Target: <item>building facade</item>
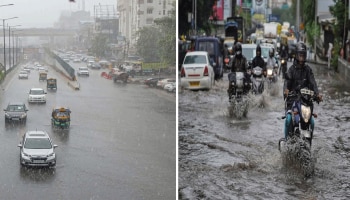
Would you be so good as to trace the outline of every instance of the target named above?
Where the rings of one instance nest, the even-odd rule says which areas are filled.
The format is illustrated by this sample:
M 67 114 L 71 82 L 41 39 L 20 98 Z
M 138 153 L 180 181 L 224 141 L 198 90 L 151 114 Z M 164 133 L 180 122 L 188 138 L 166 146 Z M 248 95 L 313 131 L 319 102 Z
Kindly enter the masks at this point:
M 136 32 L 146 26 L 150 26 L 154 24 L 154 19 L 162 18 L 170 15 L 170 11 L 174 8 L 175 2 L 177 0 L 119 0 L 118 3 L 119 21 L 119 25 L 120 35 L 124 36 L 126 40 L 130 45 L 131 47 L 135 45 L 137 41 Z

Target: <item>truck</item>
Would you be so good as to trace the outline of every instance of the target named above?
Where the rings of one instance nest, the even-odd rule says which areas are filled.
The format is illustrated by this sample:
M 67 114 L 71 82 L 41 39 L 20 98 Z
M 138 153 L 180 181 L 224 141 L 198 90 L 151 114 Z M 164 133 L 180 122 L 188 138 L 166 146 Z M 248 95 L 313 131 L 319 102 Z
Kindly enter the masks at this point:
M 274 39 L 277 38 L 277 29 L 278 23 L 275 23 L 271 22 L 269 23 L 264 23 L 264 38 L 270 38 Z

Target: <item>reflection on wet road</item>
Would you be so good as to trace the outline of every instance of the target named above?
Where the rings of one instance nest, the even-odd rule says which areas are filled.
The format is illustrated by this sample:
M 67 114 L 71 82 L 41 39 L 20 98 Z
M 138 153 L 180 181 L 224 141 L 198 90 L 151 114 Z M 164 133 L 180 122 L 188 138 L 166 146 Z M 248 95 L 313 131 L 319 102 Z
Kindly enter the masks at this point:
M 283 135 L 283 126 L 284 122 L 281 118 L 284 114 L 284 104 L 282 94 L 282 83 L 280 79 L 275 87 L 259 96 L 250 97 L 248 102 L 250 106 L 247 118 L 239 119 L 230 116 L 228 99 L 226 90 L 228 83 L 224 75 L 224 80 L 216 83 L 215 87 L 210 91 L 181 91 L 179 95 L 179 180 L 179 199 L 350 199 L 350 139 L 349 135 L 350 123 L 350 89 L 338 80 L 338 75 L 324 70 L 324 66 L 312 66 L 314 70 L 319 89 L 324 96 L 324 101 L 319 104 L 315 104 L 314 109 L 317 115 L 312 151 L 315 167 L 315 174 L 310 178 L 305 178 L 297 171 L 282 165 L 281 155 L 278 149 L 278 141 Z

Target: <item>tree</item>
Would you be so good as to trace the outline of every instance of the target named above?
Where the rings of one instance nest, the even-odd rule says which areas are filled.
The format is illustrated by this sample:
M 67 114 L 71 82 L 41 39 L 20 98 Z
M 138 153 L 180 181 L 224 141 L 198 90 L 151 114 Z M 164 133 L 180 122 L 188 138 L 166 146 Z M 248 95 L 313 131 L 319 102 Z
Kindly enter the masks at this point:
M 136 46 L 137 52 L 144 60 L 146 62 L 157 62 L 160 60 L 159 51 L 159 44 L 158 46 L 159 37 L 160 33 L 158 28 L 157 27 L 153 25 L 154 26 L 148 26 L 144 27 L 137 32 L 138 38 Z
M 175 9 L 171 10 L 171 15 L 168 17 L 166 17 L 155 20 L 155 24 L 160 28 L 159 41 L 158 39 L 159 47 L 159 55 L 162 61 L 168 64 L 174 64 L 175 66 L 176 60 L 176 13 Z
M 168 64 L 175 64 L 176 60 L 176 14 L 175 9 L 172 9 L 169 16 L 154 20 L 154 24 L 150 27 L 145 27 L 140 30 L 136 33 L 138 35 L 137 46 L 137 51 L 140 56 L 143 57 L 146 62 L 164 62 Z
M 305 25 L 305 32 L 307 37 L 307 41 L 314 49 L 314 40 L 315 38 L 319 38 L 320 34 L 320 29 L 316 22 L 315 21 L 315 12 L 316 0 L 311 0 L 313 1 L 303 1 L 301 6 L 303 9 L 303 21 Z
M 196 19 L 197 25 L 197 31 L 204 31 L 207 35 L 211 35 L 211 26 L 212 26 L 209 21 L 209 18 L 212 14 L 212 8 L 214 4 L 217 1 L 213 0 L 196 0 L 197 4 L 197 21 Z M 191 3 L 195 0 L 179 0 L 178 7 L 179 13 L 178 15 L 179 35 L 189 35 L 192 29 L 191 23 L 189 22 L 188 21 L 188 14 L 192 12 L 192 8 L 193 4 Z
M 338 22 L 334 24 L 334 37 L 335 35 L 334 42 L 334 52 L 336 52 L 333 57 L 332 62 L 332 66 L 337 66 L 338 54 L 341 48 L 345 49 L 345 40 L 348 36 L 348 32 L 350 25 L 348 18 L 349 14 L 348 11 L 348 7 L 347 0 L 332 0 L 336 3 L 332 6 L 330 6 L 330 13 L 335 17 L 337 21 Z
M 110 48 L 108 47 L 107 42 L 107 36 L 106 36 L 102 34 L 96 34 L 92 41 L 92 45 L 90 51 L 95 55 L 99 57 L 104 57 L 106 52 L 108 52 Z

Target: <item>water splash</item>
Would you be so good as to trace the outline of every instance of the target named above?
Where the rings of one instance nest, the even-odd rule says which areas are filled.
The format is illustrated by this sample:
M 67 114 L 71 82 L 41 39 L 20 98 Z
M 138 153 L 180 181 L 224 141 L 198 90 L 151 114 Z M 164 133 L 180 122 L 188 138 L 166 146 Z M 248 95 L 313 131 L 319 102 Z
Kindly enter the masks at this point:
M 314 170 L 314 160 L 311 154 L 311 148 L 309 144 L 305 141 L 302 139 L 298 137 L 293 137 L 288 140 L 288 141 L 283 144 L 282 143 L 281 149 L 282 161 L 283 165 L 289 169 L 291 169 L 298 172 L 306 177 L 310 177 L 313 174 Z

